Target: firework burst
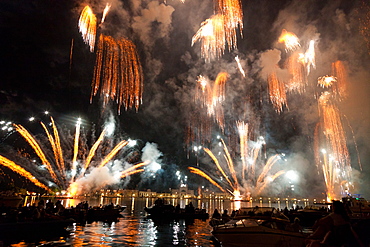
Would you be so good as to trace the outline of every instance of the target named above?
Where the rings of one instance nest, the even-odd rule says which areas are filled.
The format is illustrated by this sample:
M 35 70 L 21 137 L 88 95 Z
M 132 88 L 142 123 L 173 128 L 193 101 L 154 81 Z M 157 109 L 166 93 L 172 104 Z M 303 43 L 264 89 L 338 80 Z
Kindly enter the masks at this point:
M 285 50 L 288 51 L 293 51 L 299 48 L 300 46 L 299 40 L 297 36 L 294 33 L 290 32 L 286 31 L 288 30 L 283 29 L 281 34 L 278 40 L 279 43 L 284 43 L 285 45 Z
M 52 117 L 51 120 L 51 132 L 43 122 L 40 123 L 44 129 L 48 143 L 44 143 L 41 139 L 37 138 L 21 125 L 14 124 L 15 129 L 30 146 L 41 162 L 40 166 L 33 162 L 22 161 L 26 164 L 24 168 L 4 156 L 0 156 L 0 164 L 19 174 L 41 188 L 50 191 L 50 184 L 55 184 L 57 189 L 62 191 L 66 190 L 72 195 L 79 190 L 79 182 L 86 174 L 86 170 L 99 169 L 105 166 L 114 159 L 117 155 L 128 143 L 127 141 L 121 141 L 117 144 L 106 154 L 108 147 L 112 145 L 107 143 L 102 147 L 106 131 L 103 131 L 88 153 L 85 151 L 86 144 L 84 140 L 80 138 L 80 120 L 76 126 L 76 133 L 72 142 L 64 141 L 66 146 L 71 145 L 65 149 L 62 148 L 61 139 L 59 135 L 59 131 Z M 146 165 L 149 163 L 143 162 L 119 172 L 123 178 L 134 172 L 139 173 L 135 170 Z M 48 174 L 43 174 L 40 179 L 34 178 L 39 175 L 32 175 L 41 167 L 45 167 Z M 49 186 L 45 186 L 45 180 L 48 180 Z M 50 149 L 45 146 L 50 145 Z M 96 151 L 100 150 L 98 155 Z
M 255 172 L 257 164 L 257 158 L 261 145 L 256 145 L 248 149 L 247 127 L 248 125 L 241 121 L 237 121 L 240 137 L 240 149 L 242 161 L 245 160 L 242 164 L 242 168 L 239 167 L 238 164 L 234 164 L 233 159 L 224 141 L 221 138 L 221 142 L 223 147 L 223 159 L 218 159 L 210 149 L 204 147 L 203 149 L 213 161 L 216 167 L 215 172 L 221 174 L 221 177 L 218 177 L 211 172 L 205 172 L 198 168 L 189 167 L 189 171 L 206 179 L 221 190 L 226 191 L 235 197 L 240 195 L 241 192 L 246 194 L 251 192 L 258 194 L 264 191 L 269 183 L 273 182 L 278 177 L 285 173 L 282 169 L 270 176 L 268 175 L 271 171 L 274 164 L 280 159 L 280 155 L 275 155 L 269 158 L 266 163 L 257 168 L 261 171 L 257 178 Z

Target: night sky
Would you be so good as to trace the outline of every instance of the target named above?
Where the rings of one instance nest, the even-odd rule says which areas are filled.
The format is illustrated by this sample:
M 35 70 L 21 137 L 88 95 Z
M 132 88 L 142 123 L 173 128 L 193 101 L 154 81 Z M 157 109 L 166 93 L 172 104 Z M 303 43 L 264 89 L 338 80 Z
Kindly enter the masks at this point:
M 266 143 L 262 151 L 265 156 L 284 153 L 287 160 L 282 169 L 298 171 L 300 179 L 298 192 L 302 195 L 320 194 L 324 191 L 323 176 L 316 167 L 313 149 L 315 127 L 319 119 L 317 96 L 322 90 L 317 87 L 317 77 L 331 74 L 331 63 L 340 60 L 346 62 L 348 78 L 347 97 L 339 105 L 351 160 L 356 190 L 352 193 L 359 193 L 370 198 L 369 180 L 370 126 L 369 78 L 370 5 L 365 1 L 331 0 L 326 1 L 318 0 L 303 1 L 293 0 L 276 1 L 264 0 L 242 1 L 244 19 L 242 36 L 237 32 L 237 49 L 226 50 L 222 57 L 207 63 L 200 55 L 200 43 L 190 44 L 201 23 L 213 14 L 213 0 L 187 0 L 183 3 L 179 0 L 156 1 L 120 0 L 99 1 L 21 0 L 2 0 L 0 4 L 0 119 L 21 124 L 35 132 L 43 130 L 36 127 L 37 123 L 29 123 L 28 118 L 32 116 L 38 121 L 48 121 L 43 111 L 48 110 L 58 124 L 73 128 L 73 119 L 81 117 L 87 129 L 94 128 L 98 134 L 108 120 L 114 120 L 118 137 L 128 137 L 139 140 L 140 149 L 147 143 L 155 144 L 161 155 L 157 161 L 163 166 L 156 178 L 134 178 L 129 185 L 133 188 L 153 186 L 154 190 L 177 186 L 174 174 L 178 169 L 188 176 L 190 186 L 209 185 L 205 180 L 187 171 L 187 166 L 198 166 L 212 172 L 213 163 L 206 154 L 193 152 L 193 146 L 204 145 L 212 150 L 217 135 L 222 135 L 235 150 L 237 139 L 235 121 L 249 122 L 254 140 L 259 136 L 264 136 Z M 130 40 L 136 45 L 144 73 L 144 85 L 143 102 L 138 111 L 132 110 L 123 110 L 118 114 L 116 102 L 111 102 L 104 109 L 98 95 L 90 100 L 92 80 L 96 56 L 84 42 L 77 26 L 82 9 L 89 4 L 99 20 L 108 1 L 112 6 L 103 24 L 98 27 L 97 33 Z M 283 65 L 288 56 L 282 44 L 276 42 L 283 28 L 299 36 L 302 49 L 306 49 L 310 40 L 315 40 L 316 66 L 309 75 L 306 90 L 303 94 L 287 93 L 288 106 L 280 114 L 275 111 L 269 99 L 266 76 L 278 63 L 281 78 L 289 76 Z M 186 141 L 189 124 L 199 122 L 200 110 L 194 99 L 198 75 L 202 75 L 214 81 L 218 73 L 225 70 L 229 75 L 226 85 L 226 99 L 224 105 L 225 130 L 223 134 L 213 121 L 212 140 L 204 143 Z M 1 155 L 6 156 L 10 148 L 19 149 L 17 133 L 2 133 L 0 143 Z M 247 77 L 243 78 L 234 59 L 237 54 Z M 270 189 L 270 193 L 279 193 L 283 186 L 279 184 Z

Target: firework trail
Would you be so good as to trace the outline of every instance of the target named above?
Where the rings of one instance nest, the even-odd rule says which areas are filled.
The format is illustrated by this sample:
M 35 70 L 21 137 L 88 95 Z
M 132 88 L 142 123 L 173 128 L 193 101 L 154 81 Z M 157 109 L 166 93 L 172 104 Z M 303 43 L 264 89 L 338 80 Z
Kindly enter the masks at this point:
M 39 143 L 36 141 L 35 137 L 28 132 L 24 127 L 20 125 L 14 124 L 15 129 L 29 144 L 33 149 L 42 162 L 43 165 L 45 165 L 50 174 L 54 181 L 58 184 L 60 184 L 57 179 L 57 176 L 53 168 L 47 158 L 44 152 L 41 148 Z
M 102 21 L 101 19 L 101 24 L 103 24 L 108 13 L 111 7 L 111 4 L 107 3 L 105 8 L 103 12 Z
M 116 145 L 112 150 L 103 160 L 99 166 L 99 168 L 101 168 L 106 165 L 109 161 L 111 161 L 116 154 L 124 147 L 128 144 L 128 141 L 122 141 Z
M 319 164 L 321 164 L 327 189 L 328 198 L 332 199 L 335 197 L 340 198 L 340 193 L 348 189 L 341 187 L 348 182 L 346 181 L 351 181 L 351 166 L 348 149 L 347 149 L 345 133 L 342 124 L 339 109 L 335 106 L 333 97 L 331 93 L 326 91 L 322 93 L 319 99 L 320 121 L 320 130 L 317 129 L 315 135 L 315 145 L 316 159 Z M 322 160 L 320 157 L 320 153 L 319 149 L 325 151 Z M 328 161 L 327 154 L 330 156 Z M 322 134 L 324 138 L 320 138 Z
M 134 170 L 129 172 L 123 173 L 122 172 L 121 178 L 124 178 L 135 174 L 140 173 L 146 171 L 143 169 L 137 169 L 139 170 Z
M 284 105 L 288 107 L 286 94 L 285 90 L 285 86 L 283 82 L 277 78 L 276 72 L 272 72 L 268 77 L 268 83 L 269 93 L 270 99 L 274 107 L 276 112 L 281 113 Z
M 283 29 L 281 34 L 278 40 L 279 43 L 284 43 L 285 45 L 285 49 L 288 53 L 288 51 L 293 51 L 299 48 L 300 46 L 299 40 L 297 36 L 294 33 L 290 32 L 286 31 L 288 30 Z
M 242 162 L 242 179 L 245 179 L 246 163 L 247 163 L 246 159 L 248 156 L 248 147 L 247 143 L 248 137 L 248 124 L 243 122 L 244 121 L 239 121 L 235 124 L 237 124 L 237 128 L 239 133 L 240 141 L 240 154 Z
M 93 52 L 95 46 L 97 19 L 93 12 L 89 6 L 85 6 L 81 13 L 78 24 L 80 33 L 82 34 L 82 37 L 85 43 L 90 46 L 90 51 Z
M 307 77 L 305 71 L 305 61 L 304 61 L 300 58 L 300 54 L 297 53 L 293 53 L 287 60 L 285 65 L 291 77 L 287 83 L 286 86 L 287 90 L 291 92 L 296 92 L 300 94 L 301 94 L 305 91 L 305 87 L 307 83 Z
M 37 186 L 47 191 L 51 192 L 50 188 L 46 186 L 38 180 L 29 172 L 20 166 L 16 164 L 12 161 L 0 155 L 0 164 L 8 168 L 26 178 Z
M 237 55 L 235 58 L 235 59 L 237 63 L 239 71 L 240 71 L 243 76 L 244 78 L 245 76 L 245 72 L 242 67 L 239 59 Z
M 202 171 L 198 168 L 192 167 L 188 167 L 189 171 L 195 174 L 199 175 L 206 179 L 212 184 L 221 190 L 221 191 L 226 192 L 221 186 L 210 177 L 204 172 Z
M 130 176 L 126 174 L 131 174 L 131 173 L 136 171 L 134 170 L 140 168 L 149 164 L 149 162 L 142 162 L 140 163 L 139 163 L 131 167 L 126 169 L 127 170 L 122 171 L 122 176 L 120 177 L 123 177 Z
M 224 19 L 222 15 L 218 14 L 219 15 L 214 15 L 210 18 L 201 23 L 201 26 L 194 36 L 192 38 L 192 47 L 197 41 L 201 41 L 201 57 L 205 59 L 206 62 L 210 62 L 212 60 L 220 57 L 224 54 L 225 46 L 225 38 Z
M 347 78 L 347 74 L 346 69 L 343 62 L 339 60 L 337 61 L 332 63 L 332 74 L 336 79 L 335 89 L 333 89 L 334 93 L 338 95 L 340 100 L 346 98 L 347 96 L 347 83 L 348 85 Z
M 216 121 L 223 130 L 224 128 L 224 113 L 222 105 L 225 99 L 226 88 L 226 84 L 228 77 L 228 73 L 224 72 L 221 72 L 217 75 L 213 89 L 212 104 L 214 110 L 215 116 Z
M 300 60 L 304 62 L 305 65 L 306 63 L 307 75 L 311 74 L 310 73 L 311 67 L 314 69 L 316 69 L 315 56 L 315 41 L 313 40 L 311 40 L 309 44 L 309 48 L 308 49 L 304 54 L 300 53 Z
M 118 105 L 118 112 L 120 113 L 121 106 L 124 105 L 126 110 L 135 107 L 136 112 L 142 102 L 143 84 L 143 76 L 142 67 L 136 50 L 136 46 L 129 40 L 123 38 L 119 40 L 116 40 L 109 36 L 101 35 L 100 36 L 97 49 L 96 62 L 94 71 L 91 96 L 90 101 L 92 101 L 92 97 L 96 95 L 100 88 L 100 95 L 103 102 L 103 109 L 107 105 L 109 100 L 116 101 Z

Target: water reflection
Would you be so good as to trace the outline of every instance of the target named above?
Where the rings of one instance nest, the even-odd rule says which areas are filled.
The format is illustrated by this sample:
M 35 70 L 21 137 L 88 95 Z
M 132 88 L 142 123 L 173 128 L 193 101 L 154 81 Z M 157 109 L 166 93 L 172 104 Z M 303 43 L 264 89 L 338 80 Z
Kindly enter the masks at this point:
M 158 220 L 154 221 L 147 218 L 144 208 L 152 205 L 156 198 L 139 198 L 135 197 L 129 198 L 114 198 L 103 197 L 97 198 L 63 199 L 62 202 L 65 207 L 75 207 L 79 203 L 87 200 L 90 206 L 103 205 L 111 203 L 118 205 L 127 206 L 118 222 L 107 223 L 99 222 L 94 222 L 84 225 L 74 224 L 68 228 L 69 234 L 66 236 L 60 236 L 56 238 L 34 240 L 33 244 L 22 239 L 12 245 L 16 247 L 27 246 L 34 246 L 51 240 L 64 242 L 72 246 L 213 246 L 211 231 L 212 229 L 208 221 L 196 220 L 190 221 L 180 220 L 176 221 L 172 220 Z M 293 201 L 284 199 L 280 200 L 263 199 L 259 198 L 250 202 L 209 199 L 198 200 L 192 199 L 179 199 L 171 198 L 166 202 L 175 205 L 179 204 L 183 208 L 191 202 L 198 208 L 205 208 L 211 216 L 215 208 L 222 212 L 225 210 L 232 211 L 242 207 L 265 206 L 269 206 L 281 208 L 285 206 L 289 208 L 294 205 L 306 206 L 309 201 Z M 40 198 L 32 197 L 26 197 L 22 205 L 32 205 L 37 203 Z M 55 201 L 61 199 L 49 198 L 43 198 L 45 201 L 50 200 Z

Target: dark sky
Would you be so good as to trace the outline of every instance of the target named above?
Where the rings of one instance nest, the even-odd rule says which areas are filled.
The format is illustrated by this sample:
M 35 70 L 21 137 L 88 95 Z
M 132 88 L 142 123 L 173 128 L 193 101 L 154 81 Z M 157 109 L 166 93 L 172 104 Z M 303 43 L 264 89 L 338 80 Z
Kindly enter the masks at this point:
M 90 102 L 91 86 L 96 56 L 83 41 L 78 28 L 78 19 L 83 8 L 88 4 L 100 20 L 106 1 L 15 0 L 2 0 L 0 6 L 0 118 L 25 125 L 30 115 L 42 120 L 44 110 L 49 110 L 57 123 L 66 124 L 67 120 L 76 117 L 82 117 L 87 125 L 102 128 L 109 117 L 113 117 L 122 136 L 138 139 L 143 143 L 155 143 L 162 154 L 161 161 L 164 170 L 161 184 L 177 169 L 186 172 L 186 166 L 195 166 L 197 161 L 207 170 L 213 165 L 206 154 L 195 155 L 192 145 L 204 145 L 211 149 L 213 141 L 186 143 L 187 129 L 191 123 L 199 123 L 200 110 L 194 99 L 197 76 L 203 75 L 214 81 L 219 72 L 226 71 L 229 75 L 226 88 L 226 100 L 224 106 L 225 132 L 222 137 L 230 143 L 230 147 L 236 149 L 235 143 L 237 139 L 235 121 L 246 121 L 253 129 L 251 137 L 264 136 L 266 143 L 264 150 L 265 157 L 284 152 L 287 156 L 287 163 L 284 168 L 298 171 L 301 178 L 302 191 L 323 191 L 323 179 L 316 167 L 313 152 L 314 130 L 319 118 L 317 99 L 317 78 L 331 73 L 331 63 L 340 60 L 345 61 L 348 69 L 348 97 L 337 105 L 343 117 L 354 177 L 358 184 L 355 192 L 369 195 L 369 154 L 370 150 L 369 123 L 370 111 L 369 96 L 369 33 L 361 34 L 361 24 L 369 14 L 369 6 L 360 0 L 356 1 L 337 0 L 283 1 L 258 0 L 242 1 L 244 18 L 242 38 L 238 31 L 237 49 L 226 50 L 224 56 L 207 63 L 200 56 L 200 42 L 191 47 L 191 40 L 203 21 L 213 15 L 213 1 L 187 0 L 183 3 L 179 0 L 156 1 L 120 0 L 107 1 L 113 5 L 104 22 L 98 29 L 98 33 L 131 40 L 136 46 L 144 70 L 144 85 L 143 102 L 138 111 L 132 110 L 117 112 L 117 105 L 113 102 L 103 109 L 98 95 Z M 300 39 L 302 49 L 308 45 L 309 40 L 314 39 L 316 51 L 316 68 L 310 73 L 305 94 L 288 94 L 288 108 L 278 115 L 269 100 L 266 75 L 277 62 L 281 70 L 281 76 L 287 75 L 283 65 L 288 56 L 283 47 L 277 41 L 282 29 L 295 33 Z M 237 54 L 247 75 L 244 79 L 241 75 L 234 59 Z M 187 173 L 193 184 L 206 184 L 199 177 Z M 222 133 L 213 122 L 213 138 Z M 362 164 L 362 171 L 358 164 L 357 150 Z M 4 138 L 2 144 L 10 144 Z

